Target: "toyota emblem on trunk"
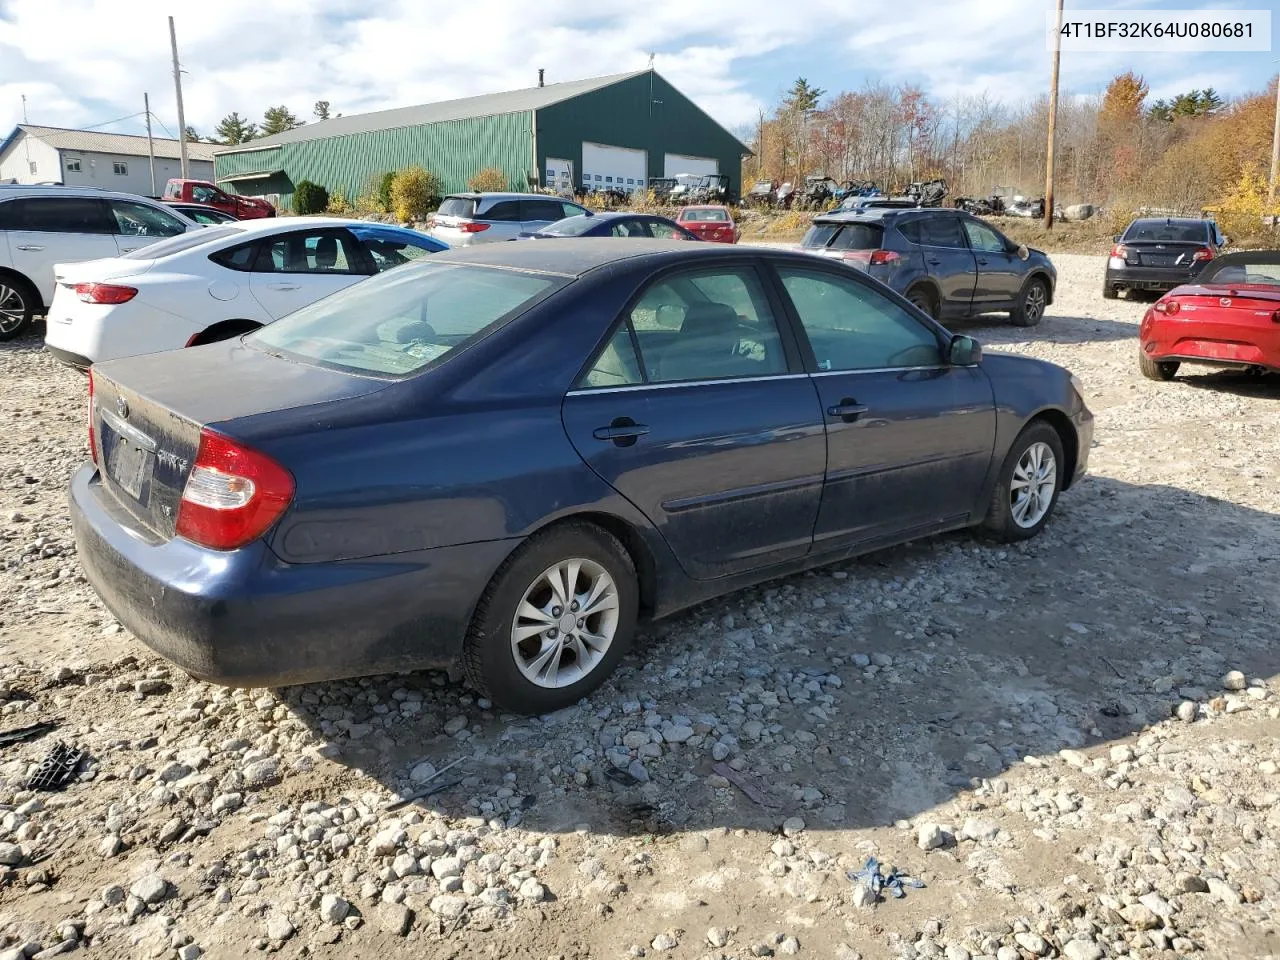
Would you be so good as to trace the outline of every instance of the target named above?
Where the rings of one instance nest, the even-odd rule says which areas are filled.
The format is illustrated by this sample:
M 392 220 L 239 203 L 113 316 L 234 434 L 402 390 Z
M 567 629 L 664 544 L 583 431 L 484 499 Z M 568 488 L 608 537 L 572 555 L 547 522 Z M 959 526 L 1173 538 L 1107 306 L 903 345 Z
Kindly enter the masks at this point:
M 127 418 L 129 414 L 129 405 L 123 396 L 118 396 L 116 402 L 116 408 L 120 417 Z
M 1220 306 L 1226 308 L 1232 306 L 1232 299 L 1223 297 L 1219 300 Z

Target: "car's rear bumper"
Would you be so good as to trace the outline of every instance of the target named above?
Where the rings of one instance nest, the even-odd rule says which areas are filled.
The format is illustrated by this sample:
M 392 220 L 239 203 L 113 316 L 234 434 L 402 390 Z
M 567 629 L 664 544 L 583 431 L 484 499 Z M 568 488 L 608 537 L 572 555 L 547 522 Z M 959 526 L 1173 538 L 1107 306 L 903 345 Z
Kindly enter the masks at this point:
M 46 319 L 45 347 L 55 356 L 82 369 L 107 360 L 182 348 L 192 335 L 203 329 L 201 324 L 154 307 L 137 298 L 121 305 L 87 304 L 60 288 L 55 295 Z
M 45 349 L 58 360 L 81 371 L 87 371 L 92 365 L 92 361 L 82 355 L 50 345 L 46 342 Z
M 148 647 L 198 678 L 231 686 L 277 686 L 444 665 L 456 658 L 475 603 L 493 573 L 517 542 L 495 541 L 361 560 L 308 564 L 284 564 L 261 540 L 232 552 L 210 551 L 180 538 L 159 542 L 138 530 L 104 490 L 96 470 L 88 464 L 72 476 L 69 506 L 78 554 L 86 576 L 111 612 Z
M 1243 324 L 1207 323 L 1174 319 L 1162 319 L 1144 323 L 1140 335 L 1140 347 L 1147 356 L 1156 361 L 1192 362 L 1231 368 L 1261 368 L 1280 373 L 1280 325 L 1270 323 L 1264 328 Z
M 1204 262 L 1198 262 L 1192 267 L 1133 267 L 1115 268 L 1109 265 L 1106 269 L 1105 279 L 1107 284 L 1134 289 L 1165 291 L 1190 282 L 1203 270 Z

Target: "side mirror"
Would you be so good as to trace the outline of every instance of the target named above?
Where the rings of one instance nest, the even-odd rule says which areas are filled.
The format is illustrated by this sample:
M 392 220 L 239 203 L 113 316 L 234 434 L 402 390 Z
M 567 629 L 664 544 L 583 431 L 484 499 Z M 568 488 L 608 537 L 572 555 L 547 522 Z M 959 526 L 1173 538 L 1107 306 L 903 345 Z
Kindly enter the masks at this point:
M 1029 257 L 1029 248 L 1024 244 L 1020 244 L 1017 249 L 1017 255 L 1021 261 L 1026 261 Z
M 949 363 L 954 366 L 976 366 L 982 361 L 982 346 L 975 338 L 963 335 L 957 335 L 952 338 L 949 348 Z

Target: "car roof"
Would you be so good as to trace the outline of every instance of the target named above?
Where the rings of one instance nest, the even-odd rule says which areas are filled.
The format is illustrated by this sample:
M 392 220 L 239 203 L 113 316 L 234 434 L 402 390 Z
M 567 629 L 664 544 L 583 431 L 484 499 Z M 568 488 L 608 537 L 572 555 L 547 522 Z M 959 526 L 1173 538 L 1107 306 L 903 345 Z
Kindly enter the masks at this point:
M 306 216 L 300 217 L 261 218 L 238 221 L 237 224 L 242 231 L 249 234 L 284 232 L 317 228 L 351 226 L 404 228 L 389 224 L 355 218 Z
M 883 221 L 903 214 L 921 212 L 957 214 L 961 212 L 943 208 L 898 207 L 872 207 L 850 210 L 838 210 L 816 216 L 813 223 L 866 223 Z
M 476 200 L 487 199 L 541 199 L 557 201 L 565 199 L 551 194 L 511 192 L 458 192 L 448 194 L 442 199 L 460 198 Z
M 1206 225 L 1215 222 L 1206 218 L 1176 217 L 1152 217 L 1137 217 L 1128 225 L 1133 226 L 1137 224 L 1167 224 L 1183 226 Z
M 728 210 L 727 206 L 723 204 L 692 204 L 688 205 L 684 205 L 680 210 Z
M 128 200 L 159 204 L 160 200 L 122 191 L 113 191 L 98 187 L 88 186 L 38 185 L 14 184 L 0 184 L 0 200 L 9 199 L 19 196 L 72 196 Z
M 431 255 L 430 264 L 452 262 L 517 269 L 576 277 L 615 262 L 645 258 L 674 265 L 702 258 L 746 259 L 760 257 L 793 259 L 806 264 L 812 262 L 812 253 L 751 246 L 744 247 L 677 240 L 661 240 L 601 237 L 597 238 L 564 238 L 552 243 L 524 242 L 490 243 L 452 249 Z

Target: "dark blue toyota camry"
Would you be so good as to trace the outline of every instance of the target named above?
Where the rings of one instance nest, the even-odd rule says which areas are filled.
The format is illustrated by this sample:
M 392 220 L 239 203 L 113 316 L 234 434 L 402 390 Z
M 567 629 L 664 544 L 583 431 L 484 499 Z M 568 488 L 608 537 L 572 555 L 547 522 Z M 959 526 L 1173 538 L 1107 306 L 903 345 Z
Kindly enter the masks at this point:
M 899 296 L 854 270 L 801 253 L 660 241 L 599 239 L 486 245 L 448 252 L 369 280 L 238 340 L 95 365 L 90 386 L 91 464 L 71 480 L 72 519 L 84 570 L 112 612 L 149 646 L 197 677 L 237 686 L 282 685 L 460 662 L 473 685 L 508 709 L 539 713 L 572 703 L 605 679 L 627 649 L 635 624 L 768 578 L 938 532 L 975 525 L 1003 541 L 1032 537 L 1047 523 L 1059 494 L 1084 473 L 1093 425 L 1076 379 L 1060 367 L 1024 357 L 987 354 L 969 337 L 952 335 Z

